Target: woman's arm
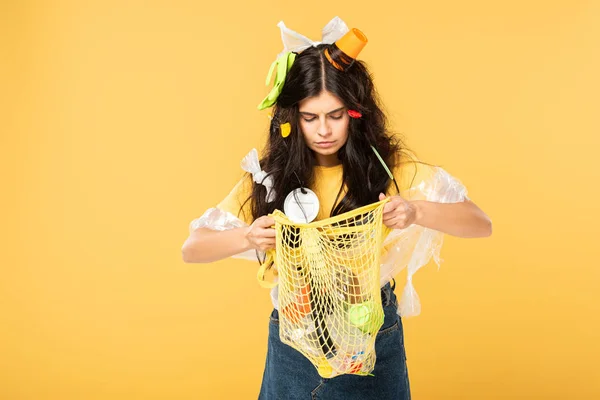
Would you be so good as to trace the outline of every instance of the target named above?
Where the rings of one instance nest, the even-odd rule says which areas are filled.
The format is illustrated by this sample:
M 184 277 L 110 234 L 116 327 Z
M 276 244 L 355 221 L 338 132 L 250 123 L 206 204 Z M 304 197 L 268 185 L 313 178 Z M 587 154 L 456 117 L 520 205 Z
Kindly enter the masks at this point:
M 221 231 L 217 231 L 206 228 L 198 228 L 192 232 L 182 246 L 182 257 L 184 262 L 189 263 L 208 263 L 223 259 L 247 250 L 252 248 L 249 241 L 246 236 L 248 227 L 242 227 Z
M 423 200 L 407 200 L 398 195 L 394 195 L 384 207 L 383 216 L 383 222 L 389 229 L 404 229 L 414 224 L 429 228 L 457 237 L 468 238 L 487 237 L 492 235 L 492 223 L 490 218 L 474 203 L 468 199 L 462 202 L 452 203 L 442 203 Z M 387 197 L 381 192 L 379 199 L 382 200 Z
M 416 216 L 413 223 L 429 228 L 449 234 L 458 237 L 466 238 L 489 237 L 492 233 L 492 221 L 476 204 L 466 198 L 464 202 L 450 203 L 440 203 L 421 200 L 410 201 L 416 208 Z
M 199 228 L 192 231 L 188 238 L 182 246 L 182 253 L 183 261 L 187 263 L 208 263 L 223 259 L 251 249 L 266 251 L 275 248 L 275 229 L 271 227 L 275 224 L 273 217 L 263 216 L 254 221 L 250 226 L 221 231 L 217 231 L 207 228 Z

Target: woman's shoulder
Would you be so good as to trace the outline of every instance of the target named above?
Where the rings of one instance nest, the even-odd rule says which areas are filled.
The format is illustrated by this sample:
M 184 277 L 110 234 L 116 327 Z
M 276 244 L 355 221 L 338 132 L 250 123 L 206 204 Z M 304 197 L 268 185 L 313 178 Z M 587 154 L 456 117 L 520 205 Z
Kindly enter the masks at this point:
M 417 185 L 421 182 L 427 180 L 433 176 L 437 170 L 437 166 L 420 159 L 414 151 L 407 149 L 402 149 L 397 152 L 394 167 L 392 172 L 396 180 L 401 191 L 401 193 Z
M 253 178 L 251 174 L 246 172 L 241 176 L 235 187 L 240 192 L 245 195 L 249 195 L 251 193 L 253 186 L 254 183 Z
M 251 205 L 249 200 L 253 187 L 253 182 L 252 175 L 248 173 L 244 173 L 234 186 L 229 193 L 216 207 L 224 211 L 227 211 L 237 216 L 241 216 L 245 222 L 249 224 L 252 222 L 250 209 Z

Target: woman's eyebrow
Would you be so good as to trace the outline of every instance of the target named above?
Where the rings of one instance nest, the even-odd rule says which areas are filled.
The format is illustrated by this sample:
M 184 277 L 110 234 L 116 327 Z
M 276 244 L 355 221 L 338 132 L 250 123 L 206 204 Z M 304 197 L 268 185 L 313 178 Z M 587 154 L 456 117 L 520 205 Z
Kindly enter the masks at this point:
M 340 108 L 333 110 L 327 113 L 326 115 L 329 115 L 342 110 L 346 107 L 340 107 Z M 318 115 L 313 113 L 300 111 L 299 113 L 301 114 L 313 116 L 317 116 Z

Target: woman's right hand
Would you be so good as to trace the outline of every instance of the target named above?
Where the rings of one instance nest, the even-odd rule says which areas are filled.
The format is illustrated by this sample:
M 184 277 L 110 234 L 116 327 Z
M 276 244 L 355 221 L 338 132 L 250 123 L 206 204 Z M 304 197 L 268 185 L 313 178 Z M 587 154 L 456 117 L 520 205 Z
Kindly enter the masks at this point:
M 268 216 L 262 216 L 257 219 L 247 228 L 245 236 L 251 248 L 256 250 L 260 250 L 264 252 L 275 248 L 275 229 L 270 227 L 274 226 L 275 222 L 273 218 Z

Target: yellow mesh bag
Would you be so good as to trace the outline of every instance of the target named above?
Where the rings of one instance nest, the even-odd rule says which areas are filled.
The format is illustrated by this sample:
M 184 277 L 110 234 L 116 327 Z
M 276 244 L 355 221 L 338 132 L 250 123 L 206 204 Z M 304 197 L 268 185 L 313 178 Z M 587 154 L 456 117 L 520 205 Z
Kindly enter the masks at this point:
M 382 221 L 383 208 L 389 198 L 340 215 L 307 224 L 295 223 L 279 210 L 270 215 L 275 219 L 276 246 L 274 251 L 269 252 L 258 273 L 259 282 L 265 287 L 273 287 L 278 284 L 279 306 L 279 333 L 281 341 L 296 349 L 309 359 L 322 377 L 329 378 L 343 374 L 369 375 L 374 368 L 376 356 L 374 347 L 376 335 L 383 323 L 384 317 L 380 294 L 380 255 L 383 236 Z M 267 282 L 264 277 L 266 271 L 273 263 L 276 267 L 277 282 Z

